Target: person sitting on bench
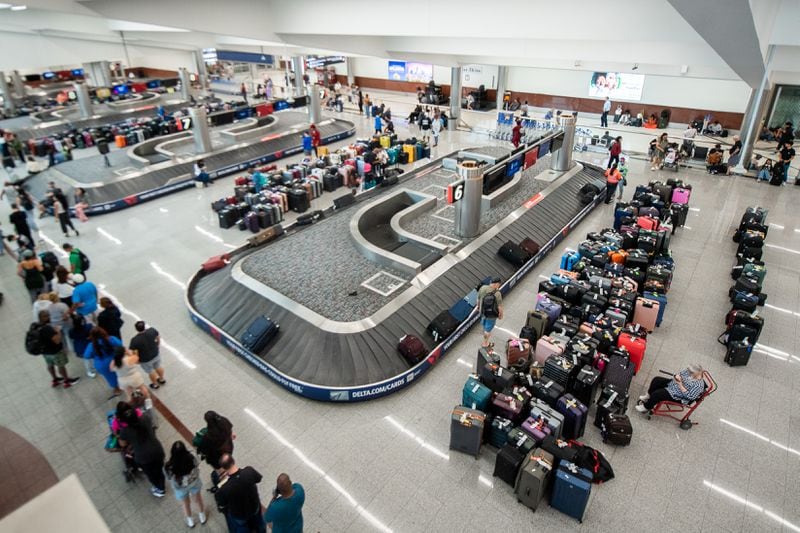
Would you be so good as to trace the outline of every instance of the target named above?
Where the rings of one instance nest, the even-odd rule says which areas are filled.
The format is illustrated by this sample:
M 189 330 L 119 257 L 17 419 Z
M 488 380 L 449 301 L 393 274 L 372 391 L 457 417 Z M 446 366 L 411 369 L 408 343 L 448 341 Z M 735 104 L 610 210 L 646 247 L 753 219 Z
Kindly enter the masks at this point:
M 672 378 L 656 377 L 652 379 L 648 389 L 648 393 L 639 397 L 639 403 L 635 406 L 636 410 L 642 413 L 646 413 L 653 409 L 657 404 L 663 401 L 668 401 L 688 404 L 698 399 L 705 390 L 706 384 L 703 378 L 703 368 L 698 364 L 693 364 L 676 374 Z

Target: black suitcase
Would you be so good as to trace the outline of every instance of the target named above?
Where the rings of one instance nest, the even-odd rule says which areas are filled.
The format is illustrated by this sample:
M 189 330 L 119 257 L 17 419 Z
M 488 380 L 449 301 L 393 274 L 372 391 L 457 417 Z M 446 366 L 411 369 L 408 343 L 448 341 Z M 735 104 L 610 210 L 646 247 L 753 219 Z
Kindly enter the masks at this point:
M 218 216 L 219 224 L 220 228 L 225 229 L 231 228 L 236 224 L 238 217 L 238 212 L 234 210 L 226 208 L 218 212 Z
M 606 413 L 601 424 L 601 434 L 604 443 L 609 443 L 619 445 L 629 445 L 632 439 L 632 426 L 629 417 L 623 414 Z
M 289 209 L 299 213 L 302 213 L 306 211 L 310 208 L 310 204 L 307 193 L 305 189 L 291 189 L 288 194 L 288 203 Z
M 511 486 L 514 487 L 518 473 L 526 454 L 521 450 L 509 443 L 502 447 L 497 454 L 493 476 L 501 479 Z
M 502 247 L 498 250 L 498 254 L 514 266 L 518 268 L 524 265 L 530 258 L 526 252 L 517 244 L 511 241 L 508 241 L 501 246 Z
M 746 341 L 734 341 L 728 343 L 728 348 L 724 360 L 729 366 L 745 366 L 748 364 L 751 353 L 752 353 L 753 345 Z
M 516 373 L 497 364 L 487 363 L 480 369 L 479 377 L 481 382 L 492 390 L 492 392 L 499 393 L 513 386 L 516 379 Z
M 328 192 L 332 192 L 336 190 L 340 186 L 339 181 L 337 178 L 338 175 L 325 174 L 323 177 L 323 186 L 324 190 Z
M 621 391 L 612 385 L 608 385 L 603 388 L 598 399 L 594 424 L 597 428 L 602 428 L 605 416 L 610 413 L 613 414 L 624 414 L 627 409 L 629 395 Z
M 333 204 L 333 209 L 340 209 L 350 205 L 355 202 L 355 196 L 351 194 L 348 194 L 334 199 Z
M 244 348 L 257 355 L 261 355 L 269 342 L 276 337 L 279 331 L 279 325 L 274 322 L 266 316 L 260 316 L 253 321 L 241 338 L 241 343 Z
M 459 323 L 450 313 L 448 309 L 438 314 L 428 326 L 427 330 L 431 335 L 436 343 L 442 342 L 446 338 L 455 331 L 459 324 Z
M 543 401 L 552 407 L 555 408 L 560 397 L 564 394 L 565 390 L 561 385 L 549 379 L 546 378 L 534 381 L 532 393 L 535 397 Z
M 635 366 L 628 358 L 617 355 L 612 355 L 604 370 L 604 375 L 603 386 L 614 385 L 618 390 L 627 394 L 635 371 Z
M 563 357 L 551 356 L 545 362 L 543 373 L 544 377 L 550 379 L 559 384 L 565 391 L 567 388 L 570 381 L 570 376 L 573 370 L 574 366 L 572 362 Z
M 594 400 L 595 393 L 600 381 L 600 371 L 589 365 L 584 365 L 580 370 L 572 383 L 571 392 L 573 396 L 586 406 L 591 406 Z

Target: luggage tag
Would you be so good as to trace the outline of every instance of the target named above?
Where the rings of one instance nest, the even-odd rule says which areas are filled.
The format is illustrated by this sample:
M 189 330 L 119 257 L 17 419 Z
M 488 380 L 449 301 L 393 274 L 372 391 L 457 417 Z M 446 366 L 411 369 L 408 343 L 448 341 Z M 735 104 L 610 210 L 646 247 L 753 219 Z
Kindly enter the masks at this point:
M 526 377 L 530 387 L 534 386 L 533 385 L 533 380 L 531 375 L 529 373 Z
M 469 413 L 464 412 L 459 419 L 460 424 L 463 426 L 467 427 L 471 427 L 472 425 L 472 418 Z
M 522 435 L 516 442 L 516 447 L 519 448 L 524 444 L 527 439 L 528 441 L 528 437 L 524 435 Z
M 549 382 L 544 386 L 545 389 L 549 389 L 553 384 L 555 382 L 551 381 L 547 381 Z
M 615 400 L 618 395 L 618 391 L 613 391 L 606 403 L 602 405 L 604 408 L 608 408 L 613 404 Z
M 480 385 L 476 383 L 472 389 L 472 393 L 475 393 L 480 389 Z

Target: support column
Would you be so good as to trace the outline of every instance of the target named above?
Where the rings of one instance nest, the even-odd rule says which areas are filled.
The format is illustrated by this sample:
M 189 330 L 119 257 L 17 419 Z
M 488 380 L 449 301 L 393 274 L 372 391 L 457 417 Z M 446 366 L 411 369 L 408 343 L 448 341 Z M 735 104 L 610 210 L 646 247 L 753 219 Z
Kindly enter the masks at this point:
M 347 82 L 349 86 L 352 86 L 355 82 L 354 70 L 352 58 L 348 56 L 345 62 L 347 73 Z
M 478 235 L 480 228 L 481 204 L 483 189 L 483 168 L 473 161 L 466 161 L 458 164 L 458 175 L 464 182 L 463 196 L 457 203 L 455 219 L 455 226 L 456 234 L 463 238 L 473 238 Z
M 24 98 L 26 94 L 25 87 L 23 80 L 18 71 L 19 70 L 14 70 L 12 74 L 12 80 L 14 87 L 14 91 L 19 98 Z
M 4 99 L 4 103 L 3 107 L 7 114 L 16 114 L 16 109 L 15 104 L 4 72 L 0 70 L 0 92 L 2 92 Z
M 212 151 L 212 145 L 208 125 L 207 115 L 204 107 L 193 107 L 189 108 L 189 113 L 192 120 L 192 132 L 194 140 L 196 154 L 202 154 Z
M 193 54 L 198 74 L 198 79 L 201 85 L 202 91 L 206 91 L 208 87 L 208 76 L 207 71 L 206 64 L 203 58 L 203 54 L 202 50 L 194 50 Z
M 569 170 L 571 167 L 575 133 L 575 118 L 571 115 L 562 115 L 559 120 L 560 126 L 564 132 L 564 136 L 562 145 L 551 157 L 551 170 L 562 172 Z
M 181 83 L 181 90 L 180 88 L 181 98 L 185 101 L 189 101 L 190 97 L 190 80 L 188 70 L 182 67 L 178 71 L 180 83 Z
M 743 174 L 747 172 L 745 164 L 749 164 L 752 156 L 754 145 L 758 137 L 762 113 L 762 104 L 764 100 L 764 96 L 768 91 L 770 68 L 774 50 L 774 46 L 770 45 L 768 49 L 767 54 L 764 73 L 760 85 L 751 95 L 742 125 L 741 135 L 742 139 L 742 150 L 740 159 L 733 171 L 738 174 Z
M 506 90 L 507 74 L 507 66 L 499 66 L 498 69 L 497 92 L 496 93 L 496 107 L 498 111 L 503 109 L 503 97 Z
M 294 97 L 300 97 L 305 95 L 305 86 L 303 78 L 305 73 L 304 62 L 304 56 L 297 56 L 292 58 L 292 66 L 295 76 L 295 80 Z
M 98 86 L 103 87 L 112 87 L 111 68 L 109 61 L 97 61 L 101 82 Z
M 76 83 L 72 84 L 76 93 L 80 111 L 81 118 L 89 118 L 93 116 L 93 105 L 89 93 L 87 85 L 84 83 Z
M 315 85 L 312 85 L 309 91 L 309 121 L 313 124 L 318 124 L 322 120 L 321 111 L 321 103 L 319 86 Z
M 450 103 L 450 116 L 448 122 L 448 130 L 456 130 L 461 114 L 461 95 L 462 91 L 461 74 L 461 67 L 451 67 Z

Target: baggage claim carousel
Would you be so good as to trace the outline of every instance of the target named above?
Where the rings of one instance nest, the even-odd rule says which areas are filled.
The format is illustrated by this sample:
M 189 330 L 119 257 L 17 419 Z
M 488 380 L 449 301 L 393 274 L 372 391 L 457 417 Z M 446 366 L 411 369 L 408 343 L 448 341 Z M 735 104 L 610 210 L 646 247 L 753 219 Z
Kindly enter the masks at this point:
M 402 176 L 398 186 L 361 193 L 354 204 L 339 210 L 328 210 L 325 218 L 307 227 L 288 226 L 283 236 L 265 244 L 242 247 L 229 252 L 231 264 L 212 273 L 198 271 L 189 282 L 185 301 L 195 324 L 267 377 L 294 393 L 319 401 L 357 402 L 381 397 L 406 387 L 430 369 L 479 318 L 476 310 L 448 337 L 436 343 L 426 329 L 433 318 L 465 296 L 486 276 L 500 275 L 504 281 L 500 290 L 506 294 L 604 198 L 598 194 L 590 204 L 582 205 L 578 192 L 585 184 L 604 177 L 601 168 L 575 163 L 568 172 L 549 171 L 549 146 L 563 139 L 563 132 L 556 132 L 516 153 L 502 156 L 483 175 L 496 174 L 497 167 L 514 164 L 525 168 L 512 181 L 517 191 L 483 210 L 481 234 L 467 243 L 451 238 L 433 240 L 407 231 L 426 213 L 444 220 L 447 207 L 439 205 L 446 187 L 426 182 L 425 188 L 441 188 L 433 203 L 415 184 L 443 171 L 443 158 Z M 280 332 L 262 353 L 250 353 L 238 340 L 250 324 L 263 314 L 280 325 Z M 496 252 L 508 239 L 517 243 L 528 236 L 542 245 L 539 253 L 518 269 L 501 259 Z M 311 272 L 317 280 L 310 293 L 296 299 L 285 294 L 293 290 L 276 279 L 258 275 L 258 263 L 264 264 L 271 273 L 282 272 L 286 281 L 301 272 Z M 430 350 L 427 357 L 412 367 L 396 352 L 399 339 L 407 333 L 418 336 Z M 367 279 L 358 278 L 350 268 L 353 256 L 372 262 L 377 274 Z M 349 298 L 360 298 L 365 294 L 372 294 L 381 307 L 362 307 L 360 320 L 349 307 Z M 397 251 L 412 242 L 439 256 L 434 261 Z M 386 224 L 392 225 L 397 243 L 373 254 L 387 239 L 374 239 L 371 230 L 384 234 Z M 319 240 L 344 233 L 349 241 L 319 245 Z M 325 268 L 323 255 L 342 262 L 338 269 Z M 498 209 L 504 218 L 488 226 L 484 220 Z M 383 221 L 375 219 L 375 206 L 384 205 Z M 313 296 L 330 304 L 314 308 Z M 305 243 L 318 251 L 309 255 Z
M 113 166 L 106 167 L 101 155 L 66 162 L 29 177 L 24 183 L 36 198 L 44 198 L 48 182 L 53 181 L 69 195 L 77 186 L 86 189 L 89 208 L 85 210 L 88 215 L 97 215 L 122 209 L 194 186 L 192 173 L 195 160 L 204 159 L 209 176 L 213 179 L 243 171 L 253 165 L 260 165 L 302 152 L 302 133 L 308 126 L 308 115 L 302 112 L 282 111 L 268 116 L 250 120 L 244 126 L 237 124 L 225 128 L 242 130 L 232 135 L 219 135 L 225 131 L 211 130 L 214 151 L 199 155 L 194 153 L 192 135 L 187 133 L 154 138 L 134 146 L 127 151 L 114 151 L 109 154 Z M 355 124 L 341 119 L 328 119 L 319 123 L 322 144 L 332 143 L 355 134 Z M 149 145 L 169 147 L 170 152 L 136 154 Z M 247 138 L 251 133 L 255 133 L 255 138 Z M 271 127 L 268 133 L 262 131 Z

